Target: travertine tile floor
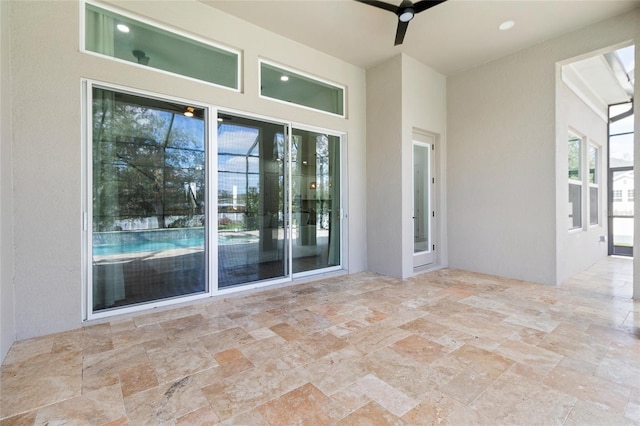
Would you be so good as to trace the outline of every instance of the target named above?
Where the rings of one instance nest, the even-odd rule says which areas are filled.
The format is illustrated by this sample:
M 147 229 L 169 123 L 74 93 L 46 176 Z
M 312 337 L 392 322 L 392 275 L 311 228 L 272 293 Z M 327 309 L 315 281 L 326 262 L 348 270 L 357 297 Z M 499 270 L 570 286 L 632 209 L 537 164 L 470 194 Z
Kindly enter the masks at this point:
M 640 424 L 640 302 L 631 300 L 631 260 L 610 258 L 557 288 L 455 270 L 440 270 L 403 281 L 365 273 L 212 301 L 15 343 L 2 366 L 0 406 L 1 425 L 25 424 L 136 425 L 146 424 L 337 425 L 362 424 L 604 425 Z

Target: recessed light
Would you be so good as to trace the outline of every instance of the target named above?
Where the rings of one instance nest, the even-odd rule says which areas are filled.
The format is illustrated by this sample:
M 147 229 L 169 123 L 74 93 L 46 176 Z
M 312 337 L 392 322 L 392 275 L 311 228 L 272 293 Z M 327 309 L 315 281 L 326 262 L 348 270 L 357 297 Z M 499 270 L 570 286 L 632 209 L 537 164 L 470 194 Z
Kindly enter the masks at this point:
M 501 23 L 498 28 L 502 31 L 505 31 L 510 29 L 514 27 L 515 23 L 513 20 L 508 20 Z
M 285 82 L 289 80 L 289 77 L 285 75 L 282 75 L 280 78 L 281 81 Z
M 124 33 L 129 33 L 130 30 L 128 26 L 124 24 L 120 23 L 116 25 L 116 28 L 120 31 Z

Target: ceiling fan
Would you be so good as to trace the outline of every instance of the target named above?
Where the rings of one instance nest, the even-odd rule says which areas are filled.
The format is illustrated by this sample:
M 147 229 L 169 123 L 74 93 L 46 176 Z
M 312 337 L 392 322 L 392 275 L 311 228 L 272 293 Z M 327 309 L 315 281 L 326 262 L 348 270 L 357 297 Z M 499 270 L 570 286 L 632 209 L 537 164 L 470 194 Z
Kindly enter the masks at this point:
M 397 6 L 381 1 L 371 0 L 354 0 L 356 1 L 376 7 L 392 12 L 398 17 L 398 23 L 394 45 L 398 45 L 402 44 L 406 33 L 409 22 L 414 18 L 415 14 L 420 13 L 447 0 L 423 0 L 413 3 L 409 0 L 403 0 L 401 4 Z

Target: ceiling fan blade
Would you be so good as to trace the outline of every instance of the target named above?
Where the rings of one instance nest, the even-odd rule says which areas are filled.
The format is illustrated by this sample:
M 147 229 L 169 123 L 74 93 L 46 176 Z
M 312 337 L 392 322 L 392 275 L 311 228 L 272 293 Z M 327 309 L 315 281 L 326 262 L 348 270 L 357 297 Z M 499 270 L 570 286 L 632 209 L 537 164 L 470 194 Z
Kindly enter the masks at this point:
M 409 22 L 406 22 L 398 21 L 397 31 L 396 34 L 394 46 L 396 46 L 402 44 L 408 27 Z
M 447 0 L 423 0 L 413 4 L 413 6 L 415 13 L 419 13 L 446 1 Z
M 388 3 L 382 1 L 372 0 L 355 0 L 355 1 L 366 4 L 386 10 L 395 13 L 397 13 L 398 9 L 398 7 Z

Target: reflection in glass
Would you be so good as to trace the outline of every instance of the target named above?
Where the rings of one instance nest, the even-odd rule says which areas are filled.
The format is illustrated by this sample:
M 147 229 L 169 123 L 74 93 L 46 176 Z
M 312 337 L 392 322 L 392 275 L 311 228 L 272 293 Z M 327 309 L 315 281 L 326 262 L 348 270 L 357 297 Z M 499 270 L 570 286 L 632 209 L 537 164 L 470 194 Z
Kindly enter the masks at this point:
M 297 273 L 340 265 L 340 137 L 294 129 L 291 148 L 293 180 L 292 190 L 293 194 L 292 218 L 293 272 Z
M 431 150 L 429 145 L 421 145 L 414 143 L 413 147 L 414 169 L 414 233 L 414 253 L 429 251 L 430 241 L 430 208 L 429 204 L 430 198 L 429 194 L 431 170 L 430 169 L 430 156 Z
M 581 153 L 582 139 L 573 133 L 569 132 L 568 145 L 568 168 L 569 172 L 568 175 L 569 179 L 577 180 L 581 180 L 582 176 L 581 171 Z
M 285 142 L 283 125 L 271 123 L 220 113 L 218 128 L 218 286 L 222 288 L 262 280 L 286 276 L 285 245 L 285 183 L 284 179 L 285 163 Z
M 93 310 L 96 311 L 206 291 L 205 224 L 205 136 L 204 109 L 194 109 L 195 116 L 189 119 L 183 115 L 186 106 L 93 87 L 93 126 L 92 155 L 93 159 L 92 248 Z
M 598 149 L 593 145 L 589 145 L 588 161 L 589 163 L 589 183 L 595 184 L 599 183 L 598 175 L 599 165 L 599 161 L 598 156 L 599 158 Z
M 212 46 L 103 9 L 91 4 L 86 4 L 86 19 L 85 48 L 90 51 L 122 60 L 158 69 L 235 89 L 239 88 L 238 81 L 239 57 L 237 53 Z
M 262 62 L 260 71 L 261 87 L 260 94 L 263 96 L 319 110 L 342 116 L 344 115 L 344 89 L 340 87 L 330 84 L 287 70 Z
M 570 225 L 569 229 L 576 229 L 582 227 L 582 210 L 581 206 L 582 200 L 582 185 L 571 183 L 569 183 L 569 221 Z
M 599 189 L 596 185 L 596 187 L 589 187 L 589 202 L 590 206 L 589 215 L 590 225 L 597 225 L 599 222 Z

